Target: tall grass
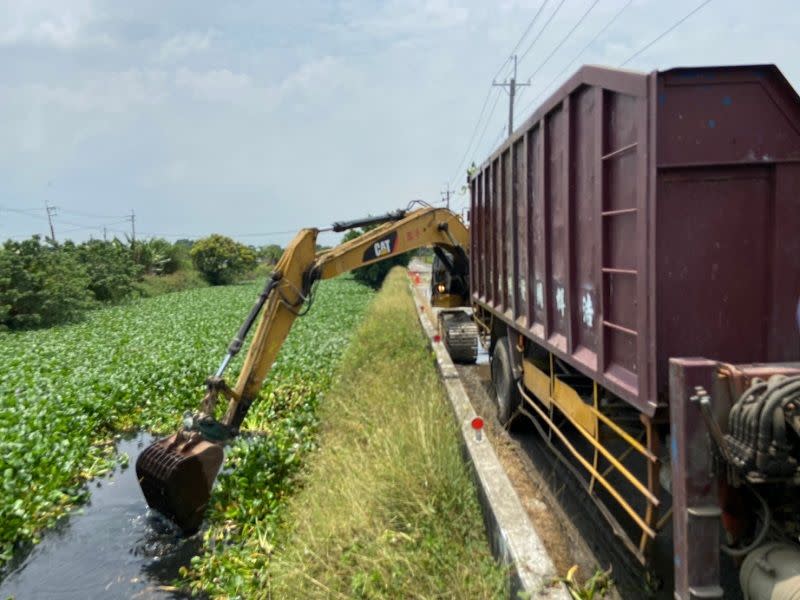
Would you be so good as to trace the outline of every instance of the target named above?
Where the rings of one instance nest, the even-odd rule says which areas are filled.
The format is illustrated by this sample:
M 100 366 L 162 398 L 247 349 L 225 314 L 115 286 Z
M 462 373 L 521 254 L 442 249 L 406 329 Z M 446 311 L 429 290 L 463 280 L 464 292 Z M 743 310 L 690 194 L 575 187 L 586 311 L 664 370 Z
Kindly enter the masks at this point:
M 173 292 L 202 287 L 207 287 L 208 283 L 204 280 L 201 274 L 190 265 L 173 273 L 162 275 L 144 275 L 141 281 L 135 283 L 133 286 L 143 297 L 151 297 Z
M 473 485 L 462 461 L 456 429 L 430 353 L 424 341 L 405 278 L 405 269 L 394 269 L 375 298 L 342 363 L 338 380 L 322 404 L 320 446 L 304 479 L 303 488 L 291 501 L 284 544 L 275 549 L 269 567 L 261 576 L 262 592 L 274 598 L 338 597 L 359 598 L 499 598 L 504 591 L 502 570 L 491 558 Z

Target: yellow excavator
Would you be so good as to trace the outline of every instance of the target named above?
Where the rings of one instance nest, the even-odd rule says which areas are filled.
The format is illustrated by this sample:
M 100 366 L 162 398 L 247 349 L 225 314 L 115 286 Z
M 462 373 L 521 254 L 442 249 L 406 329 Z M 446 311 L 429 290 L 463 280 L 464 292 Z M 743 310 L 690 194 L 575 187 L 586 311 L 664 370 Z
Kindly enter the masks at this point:
M 317 282 L 422 247 L 432 247 L 435 255 L 431 287 L 431 305 L 444 308 L 439 319 L 443 340 L 455 362 L 474 362 L 477 354 L 477 330 L 465 308 L 469 306 L 468 263 L 467 251 L 469 238 L 467 228 L 456 214 L 446 209 L 412 204 L 407 209 L 395 211 L 382 216 L 336 223 L 329 229 L 302 229 L 287 247 L 250 312 L 229 347 L 216 373 L 206 380 L 206 393 L 197 413 L 185 417 L 181 428 L 171 436 L 153 443 L 139 455 L 136 465 L 137 477 L 148 505 L 169 518 L 186 533 L 196 531 L 201 524 L 214 482 L 223 462 L 225 444 L 237 436 L 250 407 L 257 398 L 263 383 L 294 321 L 311 309 Z M 317 236 L 322 231 L 342 232 L 353 228 L 375 226 L 357 238 L 324 252 L 316 253 Z M 260 319 L 252 337 L 246 358 L 235 385 L 230 388 L 223 376 L 232 359 L 241 349 L 260 314 Z M 220 396 L 227 401 L 227 409 L 220 420 L 215 417 Z

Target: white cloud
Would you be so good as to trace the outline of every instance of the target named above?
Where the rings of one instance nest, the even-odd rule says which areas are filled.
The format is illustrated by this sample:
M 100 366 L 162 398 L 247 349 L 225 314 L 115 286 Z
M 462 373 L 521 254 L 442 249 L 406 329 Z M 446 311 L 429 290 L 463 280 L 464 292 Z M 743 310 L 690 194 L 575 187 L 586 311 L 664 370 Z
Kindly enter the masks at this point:
M 35 83 L 12 86 L 0 86 L 0 119 L 10 124 L 5 143 L 0 148 L 0 154 L 7 153 L 13 155 L 17 149 L 23 153 L 38 152 L 67 153 L 83 141 L 103 131 L 113 130 L 121 118 L 136 114 L 144 108 L 159 105 L 169 93 L 166 74 L 161 71 L 131 70 L 105 74 L 74 85 L 51 85 Z M 38 160 L 46 160 L 41 155 Z
M 54 104 L 69 111 L 80 112 L 96 112 L 121 113 L 126 112 L 138 106 L 155 105 L 161 102 L 168 92 L 165 86 L 167 80 L 166 73 L 159 70 L 132 69 L 124 71 L 109 73 L 89 80 L 79 85 L 71 87 L 36 84 L 24 88 L 31 93 L 34 100 L 46 104 Z
M 351 74 L 342 60 L 331 56 L 325 56 L 321 58 L 312 60 L 303 64 L 297 69 L 289 74 L 279 85 L 278 89 L 282 96 L 299 92 L 307 94 L 317 91 L 322 95 L 330 92 L 332 88 L 339 87 Z
M 192 54 L 202 53 L 210 48 L 213 35 L 210 30 L 204 33 L 194 32 L 187 32 L 178 34 L 168 39 L 160 45 L 158 53 L 158 60 L 164 62 L 169 62 L 181 59 Z
M 0 15 L 0 46 L 9 46 L 30 45 L 66 49 L 90 46 L 107 46 L 113 44 L 113 39 L 106 33 L 93 30 L 92 26 L 96 20 L 96 14 L 90 2 L 84 1 L 50 3 L 32 1 L 34 2 L 11 2 Z
M 235 73 L 228 69 L 217 69 L 202 71 L 197 71 L 184 68 L 179 68 L 175 75 L 175 83 L 177 87 L 188 90 L 197 97 L 208 100 L 221 101 L 230 101 L 235 99 L 238 95 L 252 87 L 252 81 L 249 75 L 242 73 Z
M 464 25 L 469 19 L 470 9 L 457 0 L 393 0 L 381 7 L 378 12 L 371 14 L 364 14 L 363 7 L 358 8 L 344 26 L 345 29 L 379 38 L 399 36 L 417 36 L 431 31 L 453 29 Z

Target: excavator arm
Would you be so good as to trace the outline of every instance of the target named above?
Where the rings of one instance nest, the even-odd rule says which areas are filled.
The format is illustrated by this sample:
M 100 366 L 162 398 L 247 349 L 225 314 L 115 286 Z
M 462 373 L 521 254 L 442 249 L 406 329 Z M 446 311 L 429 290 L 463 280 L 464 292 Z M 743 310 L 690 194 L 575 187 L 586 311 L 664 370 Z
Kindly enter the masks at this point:
M 222 445 L 237 435 L 250 407 L 255 400 L 295 320 L 310 308 L 316 282 L 422 247 L 431 246 L 445 250 L 450 257 L 451 276 L 463 284 L 458 288 L 466 290 L 468 231 L 459 217 L 447 209 L 427 207 L 411 211 L 396 211 L 381 217 L 334 224 L 331 230 L 340 231 L 359 226 L 380 224 L 364 234 L 327 251 L 316 253 L 317 229 L 302 229 L 287 247 L 255 304 L 231 343 L 216 373 L 206 381 L 206 393 L 198 413 L 186 416 L 183 427 L 174 435 L 154 443 L 140 454 L 136 464 L 137 476 L 148 504 L 171 519 L 186 532 L 195 531 L 201 523 L 214 481 L 223 461 Z M 243 347 L 250 330 L 258 320 L 242 369 L 234 386 L 230 388 L 222 377 L 231 360 Z M 215 417 L 220 396 L 227 401 L 227 408 L 221 420 Z M 468 294 L 463 294 L 463 304 L 468 304 Z

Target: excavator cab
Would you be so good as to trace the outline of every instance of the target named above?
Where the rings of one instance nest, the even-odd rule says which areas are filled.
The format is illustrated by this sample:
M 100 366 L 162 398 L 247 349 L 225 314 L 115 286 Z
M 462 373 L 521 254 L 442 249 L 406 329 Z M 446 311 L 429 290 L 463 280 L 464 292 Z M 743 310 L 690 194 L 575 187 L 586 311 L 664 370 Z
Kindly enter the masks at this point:
M 470 302 L 468 298 L 469 292 L 466 265 L 461 264 L 458 258 L 443 248 L 434 247 L 434 254 L 431 273 L 431 286 L 430 293 L 432 306 L 442 308 L 451 308 L 464 306 Z

